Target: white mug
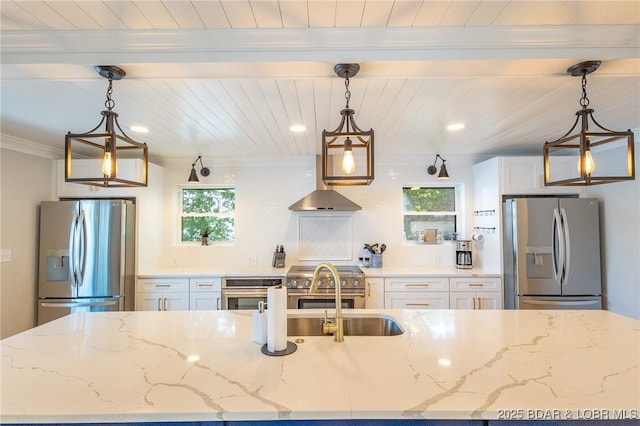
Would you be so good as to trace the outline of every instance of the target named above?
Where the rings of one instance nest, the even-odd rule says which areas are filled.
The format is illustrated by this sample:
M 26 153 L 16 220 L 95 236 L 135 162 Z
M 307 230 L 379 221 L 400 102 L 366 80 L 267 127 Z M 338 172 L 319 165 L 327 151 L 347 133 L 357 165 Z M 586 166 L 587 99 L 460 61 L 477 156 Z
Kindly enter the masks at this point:
M 484 235 L 483 235 L 479 233 L 475 233 L 472 235 L 472 239 L 475 241 L 480 242 L 484 240 Z

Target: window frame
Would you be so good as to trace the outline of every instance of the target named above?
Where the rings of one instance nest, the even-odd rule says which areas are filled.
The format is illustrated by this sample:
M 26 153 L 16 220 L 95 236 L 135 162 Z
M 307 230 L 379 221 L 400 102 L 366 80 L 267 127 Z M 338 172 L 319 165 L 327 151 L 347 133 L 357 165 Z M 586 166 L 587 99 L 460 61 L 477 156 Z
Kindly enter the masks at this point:
M 437 184 L 431 183 L 422 183 L 420 184 L 410 184 L 402 185 L 401 190 L 401 219 L 402 225 L 403 244 L 412 245 L 423 245 L 418 241 L 418 237 L 408 239 L 405 227 L 405 220 L 406 216 L 455 216 L 455 227 L 454 231 L 458 236 L 462 227 L 462 221 L 463 217 L 462 204 L 463 200 L 461 184 L 453 183 L 441 183 Z M 454 197 L 455 211 L 424 212 L 413 212 L 405 210 L 404 190 L 413 188 L 424 189 L 436 189 L 451 188 L 454 192 Z M 451 238 L 449 239 L 443 239 L 443 243 L 452 243 L 455 241 Z
M 237 238 L 237 224 L 236 220 L 237 214 L 237 187 L 230 185 L 194 184 L 185 184 L 183 185 L 176 185 L 177 190 L 175 191 L 176 203 L 176 214 L 174 238 L 176 245 L 181 246 L 200 246 L 202 242 L 196 241 L 182 241 L 182 221 L 183 217 L 232 217 L 234 220 L 234 239 L 230 241 L 221 241 L 209 240 L 208 246 L 229 246 L 234 245 Z M 234 197 L 235 207 L 232 213 L 225 213 L 221 214 L 217 213 L 209 214 L 195 214 L 183 215 L 183 190 L 197 190 L 199 189 L 220 190 L 233 190 L 235 195 Z

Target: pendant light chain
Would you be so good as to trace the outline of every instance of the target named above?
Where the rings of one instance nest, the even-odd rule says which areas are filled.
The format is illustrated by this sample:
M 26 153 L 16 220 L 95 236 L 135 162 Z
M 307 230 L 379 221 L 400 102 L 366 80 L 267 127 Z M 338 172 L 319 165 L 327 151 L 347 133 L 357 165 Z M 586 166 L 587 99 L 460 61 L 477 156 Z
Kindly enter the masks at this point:
M 351 93 L 349 89 L 349 78 L 348 73 L 346 73 L 345 80 L 345 88 L 346 92 L 345 93 L 346 107 L 348 110 L 349 106 L 349 102 L 351 98 Z
M 107 99 L 106 99 L 105 103 L 105 107 L 110 111 L 115 107 L 115 102 L 111 97 L 113 90 L 112 86 L 113 78 L 113 74 L 109 72 L 108 77 L 108 83 L 109 81 L 108 88 L 106 94 Z
M 586 71 L 582 73 L 582 97 L 580 100 L 580 104 L 584 109 L 588 106 L 590 102 L 587 96 L 586 88 L 587 82 L 586 75 Z

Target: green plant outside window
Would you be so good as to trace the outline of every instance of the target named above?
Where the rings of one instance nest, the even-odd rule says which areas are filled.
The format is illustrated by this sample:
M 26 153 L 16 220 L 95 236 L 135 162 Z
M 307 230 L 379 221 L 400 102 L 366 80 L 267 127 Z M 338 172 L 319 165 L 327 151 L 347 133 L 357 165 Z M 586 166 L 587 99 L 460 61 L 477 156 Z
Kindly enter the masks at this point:
M 235 234 L 235 188 L 181 188 L 181 242 L 199 242 L 204 234 L 208 233 L 209 242 L 230 242 L 234 240 Z

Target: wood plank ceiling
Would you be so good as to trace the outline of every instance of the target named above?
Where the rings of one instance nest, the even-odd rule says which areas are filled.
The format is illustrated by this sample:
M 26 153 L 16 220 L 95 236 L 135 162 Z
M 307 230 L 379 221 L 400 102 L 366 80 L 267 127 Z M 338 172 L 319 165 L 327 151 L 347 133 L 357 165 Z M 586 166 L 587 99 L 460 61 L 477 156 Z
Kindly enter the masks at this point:
M 563 135 L 572 123 L 580 95 L 580 80 L 566 75 L 565 69 L 588 58 L 603 60 L 603 66 L 588 78 L 588 94 L 600 124 L 617 130 L 640 129 L 640 1 L 456 1 L 366 0 L 89 1 L 1 1 L 0 10 L 2 32 L 1 97 L 2 141 L 5 146 L 32 141 L 60 156 L 65 132 L 85 132 L 96 125 L 105 100 L 107 82 L 92 70 L 98 64 L 118 65 L 127 71 L 127 78 L 114 83 L 113 98 L 123 126 L 143 125 L 151 129 L 146 135 L 129 135 L 149 144 L 151 157 L 162 164 L 200 154 L 208 158 L 227 157 L 309 156 L 319 153 L 321 130 L 336 128 L 345 100 L 344 81 L 333 74 L 334 63 L 358 62 L 362 71 L 350 81 L 351 101 L 359 127 L 375 129 L 377 154 L 409 154 L 427 157 L 436 152 L 446 155 L 475 155 L 540 153 L 543 142 Z M 465 122 L 466 128 L 454 133 L 445 128 L 451 122 Z M 305 124 L 306 133 L 292 133 L 290 125 Z

